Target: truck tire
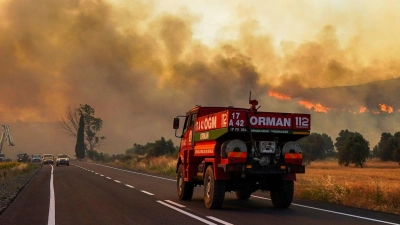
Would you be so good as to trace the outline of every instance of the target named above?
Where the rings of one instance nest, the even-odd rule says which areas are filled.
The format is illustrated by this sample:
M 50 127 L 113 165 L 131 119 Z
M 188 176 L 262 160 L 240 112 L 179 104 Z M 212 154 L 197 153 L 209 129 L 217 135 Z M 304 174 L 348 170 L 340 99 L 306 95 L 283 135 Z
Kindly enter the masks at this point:
M 281 181 L 281 184 L 279 189 L 277 190 L 270 191 L 270 195 L 272 203 L 273 204 L 275 208 L 286 208 L 290 206 L 292 202 L 293 198 L 294 190 L 294 182 L 292 181 Z
M 211 165 L 207 167 L 204 179 L 204 200 L 206 208 L 211 209 L 218 209 L 222 207 L 225 195 L 225 181 L 221 181 L 215 180 L 214 175 L 213 168 Z
M 179 165 L 177 177 L 177 190 L 178 196 L 180 200 L 191 200 L 193 195 L 194 188 L 194 184 L 190 182 L 185 182 L 184 179 L 184 171 L 182 163 L 181 165 Z
M 235 193 L 237 199 L 242 200 L 248 200 L 250 198 L 251 194 L 251 192 L 247 190 L 243 189 L 239 189 L 241 190 L 236 190 Z

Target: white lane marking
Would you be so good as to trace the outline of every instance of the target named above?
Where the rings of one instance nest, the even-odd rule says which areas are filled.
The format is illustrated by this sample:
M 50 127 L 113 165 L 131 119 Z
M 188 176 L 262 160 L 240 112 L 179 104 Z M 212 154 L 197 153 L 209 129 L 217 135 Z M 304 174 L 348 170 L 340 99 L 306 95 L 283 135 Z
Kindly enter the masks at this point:
M 212 225 L 218 225 L 214 223 L 210 221 L 209 221 L 197 216 L 180 209 L 168 204 L 158 200 L 157 202 L 177 211 L 191 217 L 200 221 L 207 224 Z
M 131 171 L 126 171 L 128 172 L 140 175 L 151 177 L 155 178 L 162 179 L 170 181 L 175 181 L 173 182 L 177 181 L 175 179 L 171 179 L 157 176 L 147 174 Z
M 233 225 L 233 224 L 222 220 L 211 216 L 207 216 L 207 218 L 208 218 L 215 221 L 225 225 Z
M 157 176 L 147 174 L 131 171 L 125 170 L 121 170 L 127 172 L 141 175 L 146 176 L 152 177 L 155 178 L 167 180 L 176 182 L 174 181 L 177 181 L 175 179 L 171 179 Z M 90 163 L 96 165 L 110 168 L 115 169 L 117 168 L 115 168 L 110 166 L 102 165 L 103 164 Z
M 117 183 L 121 183 L 121 181 L 115 180 L 113 180 Z
M 49 208 L 48 221 L 48 225 L 55 225 L 55 197 L 53 181 L 53 174 L 54 168 L 51 164 L 52 169 L 51 170 L 50 187 L 50 199 Z
M 142 190 L 140 191 L 142 192 L 149 195 L 153 195 L 155 194 Z
M 366 217 L 359 216 L 350 214 L 333 211 L 309 206 L 292 203 L 291 205 L 294 205 L 300 207 L 307 208 L 320 211 L 336 214 L 342 215 L 355 218 L 371 221 L 378 222 L 386 224 L 395 225 L 400 225 L 400 224 L 391 222 L 374 219 Z M 252 195 L 250 196 L 257 198 L 270 200 L 271 199 L 263 197 Z
M 113 178 L 107 177 L 105 178 L 110 179 L 111 179 Z
M 134 188 L 135 187 L 128 184 L 126 184 L 124 185 L 130 188 Z
M 164 200 L 169 203 L 177 206 L 182 208 L 186 207 L 186 206 L 179 204 L 170 200 Z

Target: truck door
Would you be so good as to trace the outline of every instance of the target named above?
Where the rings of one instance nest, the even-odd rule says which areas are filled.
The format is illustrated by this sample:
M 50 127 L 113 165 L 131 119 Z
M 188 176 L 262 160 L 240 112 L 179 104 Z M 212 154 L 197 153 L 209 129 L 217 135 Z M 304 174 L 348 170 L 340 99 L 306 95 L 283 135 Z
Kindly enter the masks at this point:
M 194 176 L 196 172 L 196 167 L 192 165 L 191 164 L 194 159 L 194 133 L 195 124 L 197 116 L 197 112 L 190 112 L 187 116 L 185 122 L 184 128 L 183 129 L 183 133 L 181 141 L 181 146 L 179 154 L 180 157 L 184 167 L 184 181 L 187 182 L 191 180 Z
M 194 145 L 194 135 L 193 135 L 196 118 L 197 113 L 190 113 L 192 114 L 188 114 L 186 118 L 185 123 L 183 130 L 183 136 L 181 140 L 181 150 L 188 150 L 193 149 Z

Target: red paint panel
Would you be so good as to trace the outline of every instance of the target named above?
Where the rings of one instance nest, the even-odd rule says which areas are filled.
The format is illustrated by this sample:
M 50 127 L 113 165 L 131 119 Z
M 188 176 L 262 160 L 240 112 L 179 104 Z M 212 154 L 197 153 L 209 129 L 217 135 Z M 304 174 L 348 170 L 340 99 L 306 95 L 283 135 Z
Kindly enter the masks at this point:
M 199 132 L 209 130 L 217 129 L 227 127 L 227 111 L 221 111 L 223 112 L 214 113 L 206 116 L 200 117 L 196 120 L 196 123 L 195 132 Z
M 309 114 L 293 114 L 293 129 L 298 130 L 310 130 L 311 126 L 311 115 Z
M 213 140 L 209 141 L 197 142 L 195 147 L 194 148 L 194 155 L 197 156 L 212 156 L 214 155 L 216 142 L 215 140 Z

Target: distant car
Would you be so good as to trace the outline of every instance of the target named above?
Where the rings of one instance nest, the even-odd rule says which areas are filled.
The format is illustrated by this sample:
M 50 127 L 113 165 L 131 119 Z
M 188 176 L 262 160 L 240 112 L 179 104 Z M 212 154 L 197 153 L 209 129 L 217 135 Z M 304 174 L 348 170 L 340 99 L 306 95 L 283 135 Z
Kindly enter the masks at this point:
M 30 158 L 28 154 L 26 153 L 20 153 L 22 154 L 17 154 L 17 162 L 30 162 L 31 159 Z
M 42 160 L 40 154 L 33 154 L 31 158 L 31 162 L 34 163 L 35 162 L 39 162 L 39 164 Z
M 0 153 L 0 162 L 2 162 L 6 161 L 5 154 Z
M 52 154 L 43 154 L 42 163 L 43 164 L 54 164 L 54 158 Z
M 59 154 L 57 157 L 56 162 L 56 166 L 64 164 L 65 165 L 69 166 L 69 159 L 68 155 L 64 154 Z

